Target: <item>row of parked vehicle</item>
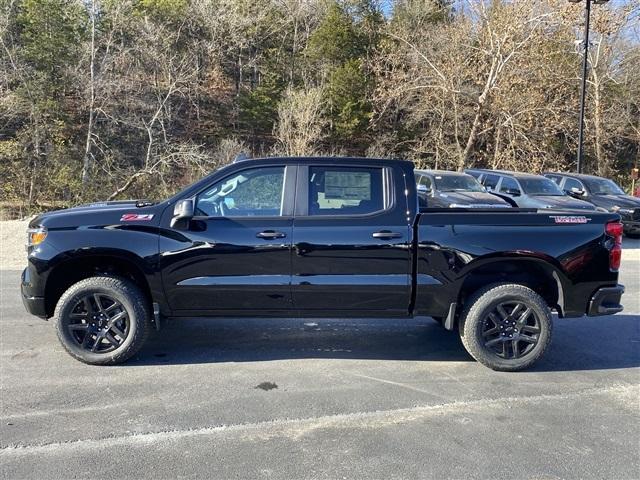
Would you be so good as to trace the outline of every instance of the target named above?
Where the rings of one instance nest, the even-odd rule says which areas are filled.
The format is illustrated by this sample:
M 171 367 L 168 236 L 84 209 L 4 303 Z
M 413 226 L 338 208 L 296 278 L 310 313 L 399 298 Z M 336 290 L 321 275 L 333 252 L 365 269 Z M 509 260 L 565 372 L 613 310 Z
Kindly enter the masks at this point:
M 613 212 L 621 215 L 625 234 L 632 237 L 640 236 L 640 199 L 626 194 L 613 180 L 595 176 L 581 174 L 548 172 L 541 175 L 500 170 L 476 169 L 468 169 L 463 172 L 458 172 L 435 170 L 416 170 L 417 189 L 421 208 L 527 208 L 581 211 L 590 210 Z

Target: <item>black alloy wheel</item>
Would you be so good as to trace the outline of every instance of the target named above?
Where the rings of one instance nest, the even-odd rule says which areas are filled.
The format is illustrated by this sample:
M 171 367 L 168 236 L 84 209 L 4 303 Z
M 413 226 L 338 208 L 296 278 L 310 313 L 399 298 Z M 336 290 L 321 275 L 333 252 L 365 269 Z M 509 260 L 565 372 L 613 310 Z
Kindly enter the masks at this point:
M 69 315 L 69 322 L 66 326 L 72 337 L 80 347 L 93 353 L 108 353 L 118 348 L 123 344 L 130 332 L 130 325 L 129 314 L 121 302 L 110 296 L 102 293 L 94 293 L 83 296 L 76 304 Z
M 130 279 L 119 277 L 104 275 L 86 278 L 70 286 L 58 300 L 54 315 L 54 320 L 59 340 L 67 352 L 76 359 L 92 365 L 110 365 L 122 363 L 137 353 L 145 342 L 150 332 L 151 322 L 151 302 L 138 285 Z
M 527 286 L 516 284 L 492 284 L 478 291 L 465 301 L 466 305 L 458 320 L 461 339 L 468 352 L 479 362 L 492 369 L 499 371 L 518 371 L 529 367 L 542 357 L 551 342 L 552 334 L 552 319 L 550 307 L 542 296 Z
M 517 359 L 525 356 L 531 352 L 537 344 L 541 330 L 540 321 L 533 309 L 520 302 L 504 302 L 497 305 L 493 310 L 489 312 L 484 320 L 482 331 L 484 346 L 500 357 L 506 359 Z

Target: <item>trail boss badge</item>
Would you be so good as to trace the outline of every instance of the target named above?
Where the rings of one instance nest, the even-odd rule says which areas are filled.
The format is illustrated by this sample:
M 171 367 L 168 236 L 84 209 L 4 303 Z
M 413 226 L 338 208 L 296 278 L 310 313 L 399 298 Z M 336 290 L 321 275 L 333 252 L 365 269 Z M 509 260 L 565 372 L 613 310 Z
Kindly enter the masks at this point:
M 592 220 L 584 216 L 567 216 L 561 215 L 563 216 L 549 216 L 554 220 L 556 224 L 585 224 Z

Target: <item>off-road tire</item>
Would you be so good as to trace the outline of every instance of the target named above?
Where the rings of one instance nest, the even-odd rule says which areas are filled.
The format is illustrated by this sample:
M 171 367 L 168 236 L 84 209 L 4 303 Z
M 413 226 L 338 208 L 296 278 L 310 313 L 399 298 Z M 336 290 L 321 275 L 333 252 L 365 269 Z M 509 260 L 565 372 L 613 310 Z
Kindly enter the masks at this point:
M 534 364 L 544 353 L 550 344 L 552 336 L 552 321 L 551 312 L 545 300 L 530 288 L 517 284 L 492 284 L 478 291 L 467 300 L 465 309 L 459 319 L 459 331 L 462 342 L 469 354 L 480 363 L 496 371 L 517 371 L 525 369 Z M 482 331 L 486 317 L 500 304 L 513 301 L 521 303 L 531 309 L 536 318 L 540 330 L 537 342 L 531 351 L 520 358 L 504 359 L 485 346 Z
M 127 279 L 111 276 L 95 276 L 77 282 L 64 292 L 57 304 L 54 315 L 54 320 L 58 337 L 65 350 L 73 357 L 82 362 L 93 365 L 111 365 L 123 363 L 137 353 L 145 342 L 152 328 L 149 300 L 133 282 Z M 71 311 L 83 297 L 94 293 L 107 295 L 119 301 L 127 312 L 129 321 L 129 331 L 127 336 L 119 347 L 112 351 L 104 353 L 94 353 L 84 349 L 73 340 L 67 327 Z

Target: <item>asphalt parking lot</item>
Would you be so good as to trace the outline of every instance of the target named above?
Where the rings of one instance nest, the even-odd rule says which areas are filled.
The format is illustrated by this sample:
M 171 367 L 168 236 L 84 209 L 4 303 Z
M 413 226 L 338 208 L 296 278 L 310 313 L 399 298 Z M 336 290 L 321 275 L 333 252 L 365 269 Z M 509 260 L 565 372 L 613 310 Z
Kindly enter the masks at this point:
M 59 347 L 52 324 L 27 315 L 20 303 L 17 271 L 0 271 L 0 366 L 1 370 L 0 463 L 2 478 L 338 478 L 507 478 L 546 479 L 569 478 L 640 478 L 640 257 L 624 261 L 621 282 L 626 284 L 625 313 L 608 317 L 556 320 L 551 351 L 529 372 L 496 373 L 471 360 L 455 335 L 444 331 L 428 318 L 405 321 L 371 320 L 191 320 L 171 323 L 152 340 L 135 359 L 123 366 L 91 367 L 73 360 Z

